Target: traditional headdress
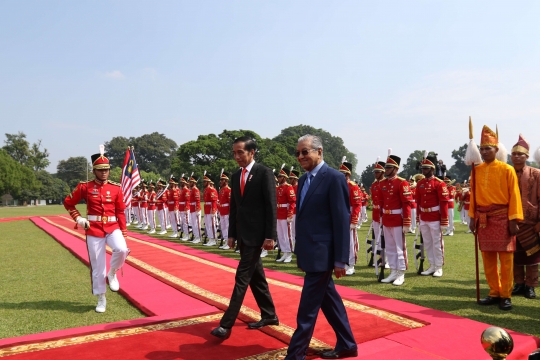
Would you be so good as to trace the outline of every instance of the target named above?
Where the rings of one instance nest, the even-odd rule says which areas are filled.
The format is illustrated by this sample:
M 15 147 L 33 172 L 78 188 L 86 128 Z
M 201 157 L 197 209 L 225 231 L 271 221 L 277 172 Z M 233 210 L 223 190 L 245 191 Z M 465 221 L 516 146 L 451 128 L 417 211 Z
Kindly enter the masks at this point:
M 511 151 L 512 153 L 514 152 L 518 152 L 526 154 L 528 157 L 529 155 L 530 145 L 524 138 L 522 134 L 519 134 L 519 138 L 518 141 L 513 147 Z
M 496 154 L 496 159 L 502 162 L 506 163 L 508 160 L 508 152 L 505 146 L 500 142 L 497 143 L 498 150 Z M 499 138 L 498 131 L 498 126 L 496 126 L 496 130 L 497 140 L 497 142 Z

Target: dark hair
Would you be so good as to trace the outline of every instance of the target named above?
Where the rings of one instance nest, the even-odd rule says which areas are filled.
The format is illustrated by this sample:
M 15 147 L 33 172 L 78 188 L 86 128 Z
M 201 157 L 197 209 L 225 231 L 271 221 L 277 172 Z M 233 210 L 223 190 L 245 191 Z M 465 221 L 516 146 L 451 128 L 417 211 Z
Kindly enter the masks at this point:
M 242 136 L 234 140 L 233 144 L 240 143 L 238 142 L 243 142 L 244 144 L 244 150 L 248 151 L 254 150 L 256 153 L 257 147 L 256 140 L 247 136 Z

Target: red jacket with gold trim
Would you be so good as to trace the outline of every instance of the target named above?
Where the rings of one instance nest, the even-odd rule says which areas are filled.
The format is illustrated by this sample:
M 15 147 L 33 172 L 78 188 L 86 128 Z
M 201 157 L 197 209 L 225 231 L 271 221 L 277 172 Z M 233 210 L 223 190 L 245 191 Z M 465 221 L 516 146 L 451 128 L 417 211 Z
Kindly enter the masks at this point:
M 434 176 L 422 179 L 417 183 L 416 190 L 416 201 L 418 205 L 417 212 L 417 219 L 429 222 L 439 221 L 442 226 L 448 226 L 449 222 L 448 215 L 448 190 L 445 183 L 441 180 Z
M 360 212 L 363 205 L 363 200 L 364 198 L 363 193 L 355 182 L 349 180 L 348 182 L 350 206 L 350 224 L 358 224 Z
M 411 205 L 412 195 L 410 190 L 409 183 L 404 179 L 396 176 L 391 179 L 386 178 L 380 182 L 381 190 L 381 213 L 383 226 L 392 227 L 396 227 L 400 226 L 409 227 L 411 226 Z
M 276 188 L 277 218 L 279 220 L 284 220 L 290 217 L 292 217 L 294 209 L 296 205 L 296 195 L 292 186 L 288 183 L 284 183 Z
M 231 189 L 228 185 L 226 186 L 221 188 L 219 194 L 219 212 L 221 216 L 229 215 L 230 209 Z

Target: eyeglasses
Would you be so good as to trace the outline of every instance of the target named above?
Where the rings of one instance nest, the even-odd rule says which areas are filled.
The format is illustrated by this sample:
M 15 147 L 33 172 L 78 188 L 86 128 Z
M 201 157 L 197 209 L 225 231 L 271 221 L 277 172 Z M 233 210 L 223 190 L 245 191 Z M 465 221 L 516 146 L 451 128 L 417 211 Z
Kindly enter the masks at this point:
M 317 149 L 303 149 L 303 150 L 299 152 L 300 151 L 296 151 L 295 154 L 296 157 L 299 157 L 301 153 L 303 156 L 307 156 L 309 153 L 309 152 L 313 151 L 317 151 Z

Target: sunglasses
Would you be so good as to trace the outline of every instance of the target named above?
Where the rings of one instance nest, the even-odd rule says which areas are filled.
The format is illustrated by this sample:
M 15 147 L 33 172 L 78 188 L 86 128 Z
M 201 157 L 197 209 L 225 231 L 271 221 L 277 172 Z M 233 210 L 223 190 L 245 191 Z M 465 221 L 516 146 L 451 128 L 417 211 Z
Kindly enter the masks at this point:
M 300 154 L 304 156 L 306 156 L 310 153 L 309 152 L 313 151 L 317 151 L 317 149 L 303 149 L 303 150 L 299 152 L 300 151 L 296 151 L 295 154 L 295 156 L 298 157 L 300 156 Z

